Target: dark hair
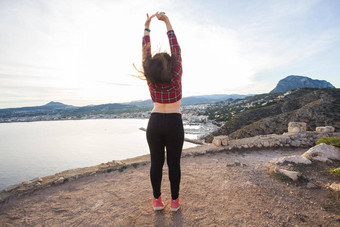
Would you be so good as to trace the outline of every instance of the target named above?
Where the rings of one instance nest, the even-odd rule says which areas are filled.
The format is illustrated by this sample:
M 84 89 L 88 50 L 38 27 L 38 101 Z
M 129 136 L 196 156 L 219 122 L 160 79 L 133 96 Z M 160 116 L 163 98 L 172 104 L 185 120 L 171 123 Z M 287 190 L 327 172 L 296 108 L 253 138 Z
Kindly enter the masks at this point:
M 159 53 L 155 54 L 152 58 L 151 56 L 146 58 L 143 63 L 144 77 L 150 82 L 154 84 L 160 84 L 164 83 L 169 84 L 171 80 L 171 75 L 175 65 L 175 59 L 167 53 L 165 52 L 161 52 L 163 53 Z

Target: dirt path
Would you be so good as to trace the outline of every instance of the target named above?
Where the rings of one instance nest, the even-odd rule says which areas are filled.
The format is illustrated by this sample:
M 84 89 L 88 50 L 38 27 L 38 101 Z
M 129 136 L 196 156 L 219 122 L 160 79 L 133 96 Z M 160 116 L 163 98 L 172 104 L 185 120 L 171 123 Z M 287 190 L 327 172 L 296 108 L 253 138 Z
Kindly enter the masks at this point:
M 142 166 L 128 168 L 121 172 L 117 171 L 109 173 L 98 174 L 37 191 L 31 194 L 10 200 L 8 203 L 0 205 L 0 222 L 2 226 L 168 226 L 340 226 L 340 216 L 330 206 L 334 206 L 334 198 L 329 191 L 323 188 L 310 189 L 303 185 L 298 185 L 281 181 L 268 174 L 267 169 L 268 161 L 281 156 L 296 154 L 302 154 L 307 149 L 297 149 L 293 150 L 270 150 L 250 151 L 246 153 L 226 152 L 193 157 L 182 158 L 182 179 L 180 192 L 182 207 L 178 213 L 169 212 L 169 203 L 170 195 L 166 163 L 164 169 L 162 191 L 162 196 L 166 204 L 166 210 L 156 212 L 152 210 L 152 195 L 149 177 L 149 164 Z M 235 161 L 241 164 L 234 165 Z

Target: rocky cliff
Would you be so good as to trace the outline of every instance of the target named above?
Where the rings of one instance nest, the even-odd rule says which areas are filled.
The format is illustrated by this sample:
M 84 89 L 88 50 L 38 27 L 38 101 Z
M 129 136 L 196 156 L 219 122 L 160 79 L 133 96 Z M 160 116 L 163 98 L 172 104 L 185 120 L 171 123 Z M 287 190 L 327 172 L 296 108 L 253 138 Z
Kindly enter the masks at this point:
M 230 120 L 226 122 L 216 131 L 204 139 L 208 142 L 211 142 L 213 137 L 219 135 L 228 135 L 232 139 L 237 139 L 255 136 L 258 135 L 277 134 L 281 134 L 287 130 L 287 126 L 289 122 L 306 122 L 308 126 L 307 130 L 314 131 L 315 127 L 329 125 L 334 127 L 337 132 L 340 128 L 340 89 L 311 89 L 305 88 L 296 90 L 285 96 L 281 95 L 270 105 L 248 110 L 234 115 Z
M 301 88 L 335 88 L 332 84 L 324 80 L 315 80 L 308 77 L 303 76 L 299 76 L 291 75 L 279 81 L 278 85 L 269 93 L 275 93 L 286 92 L 294 89 Z

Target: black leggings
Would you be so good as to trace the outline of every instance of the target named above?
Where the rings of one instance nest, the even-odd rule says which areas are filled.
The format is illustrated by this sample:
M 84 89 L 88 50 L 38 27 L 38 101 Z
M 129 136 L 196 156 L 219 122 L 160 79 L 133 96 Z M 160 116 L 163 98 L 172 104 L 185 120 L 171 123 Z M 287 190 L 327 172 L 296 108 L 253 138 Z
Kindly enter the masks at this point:
M 161 194 L 162 169 L 164 164 L 165 148 L 167 152 L 167 159 L 168 171 L 171 188 L 171 195 L 174 200 L 178 198 L 180 181 L 181 177 L 180 160 L 184 139 L 184 132 L 181 114 L 177 113 L 151 113 L 147 128 L 147 139 L 150 151 L 151 161 L 150 175 L 153 191 L 154 198 L 158 198 Z

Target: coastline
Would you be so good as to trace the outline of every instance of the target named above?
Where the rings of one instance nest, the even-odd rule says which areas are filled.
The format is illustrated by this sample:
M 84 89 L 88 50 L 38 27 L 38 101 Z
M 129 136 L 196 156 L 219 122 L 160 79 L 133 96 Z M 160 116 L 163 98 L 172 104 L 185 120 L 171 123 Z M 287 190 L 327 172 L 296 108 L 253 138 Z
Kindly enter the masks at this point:
M 9 200 L 10 198 L 34 192 L 34 191 L 42 189 L 61 184 L 68 181 L 73 181 L 83 177 L 90 176 L 98 173 L 102 173 L 116 171 L 122 171 L 127 168 L 132 166 L 136 168 L 141 165 L 145 165 L 150 163 L 150 155 L 148 154 L 122 160 L 115 160 L 100 164 L 92 166 L 72 169 L 66 170 L 50 175 L 41 177 L 37 177 L 33 179 L 16 184 L 8 186 L 8 187 L 0 191 L 0 204 Z M 205 154 L 208 152 L 216 152 L 223 151 L 225 148 L 219 148 L 211 144 L 207 144 L 199 146 L 185 149 L 183 149 L 182 153 L 182 157 L 201 155 Z
M 148 154 L 147 144 L 143 132 L 137 128 L 147 126 L 147 119 L 87 119 L 89 120 L 46 121 L 30 122 L 31 124 L 20 122 L 12 124 L 0 125 L 0 133 L 4 140 L 0 143 L 1 149 L 1 155 L 3 164 L 0 168 L 0 191 L 10 186 L 39 177 L 51 175 L 65 170 L 86 167 L 108 162 L 114 160 L 122 160 L 146 154 Z M 202 123 L 202 126 L 185 126 L 185 129 L 192 130 L 185 136 L 193 140 L 185 141 L 184 148 L 195 146 L 201 142 L 193 138 L 198 137 L 198 133 L 203 134 L 208 129 Z M 124 129 L 129 127 L 129 132 Z M 191 132 L 196 129 L 196 134 Z M 129 141 L 135 141 L 130 144 Z
M 300 148 L 311 148 L 319 138 L 323 136 L 338 135 L 340 134 L 336 132 L 334 133 L 322 132 L 323 133 L 307 131 L 302 133 L 285 133 L 281 135 L 274 134 L 268 135 L 263 135 L 247 138 L 232 140 L 228 141 L 227 144 L 222 144 L 216 145 L 216 143 L 202 145 L 182 150 L 182 157 L 205 155 L 211 153 L 219 153 L 225 151 L 234 151 L 239 152 L 247 150 L 285 149 Z M 51 175 L 43 177 L 39 177 L 17 184 L 12 185 L 0 191 L 0 204 L 7 201 L 12 197 L 19 196 L 33 192 L 37 190 L 61 184 L 68 181 L 73 181 L 80 178 L 93 175 L 99 173 L 106 173 L 114 171 L 122 171 L 131 166 L 135 168 L 150 163 L 150 157 L 149 154 L 144 155 L 117 161 L 115 160 L 106 163 L 102 163 L 94 166 L 80 168 L 67 170 Z

